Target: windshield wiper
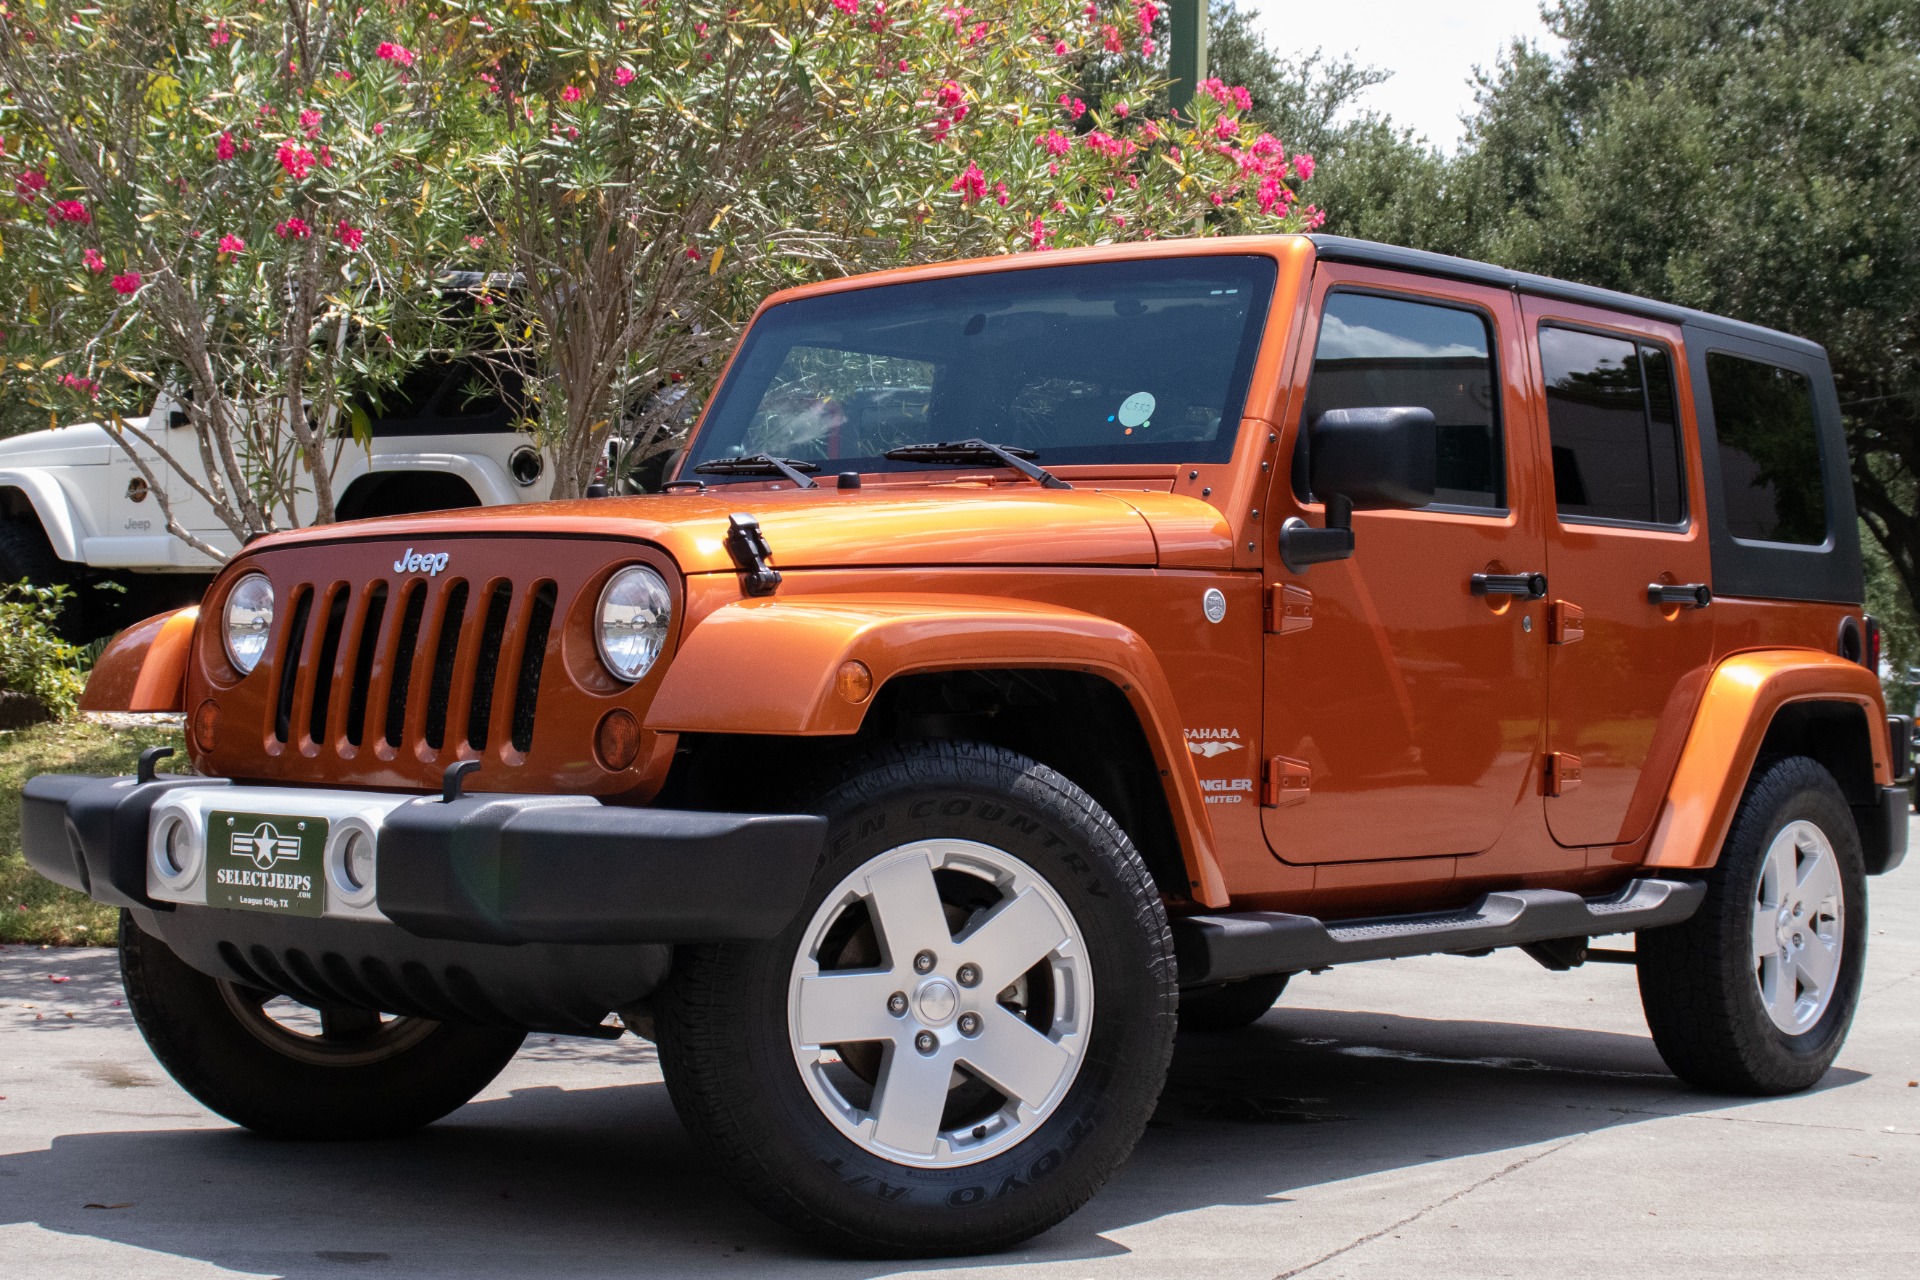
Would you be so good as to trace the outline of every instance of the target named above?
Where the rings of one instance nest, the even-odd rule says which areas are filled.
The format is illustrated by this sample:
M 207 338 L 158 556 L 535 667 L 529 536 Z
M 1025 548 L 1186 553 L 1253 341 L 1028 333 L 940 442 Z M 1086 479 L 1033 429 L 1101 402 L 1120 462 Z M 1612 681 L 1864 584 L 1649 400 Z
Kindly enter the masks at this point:
M 819 471 L 819 465 L 807 461 L 775 457 L 764 453 L 733 458 L 716 459 L 698 464 L 691 469 L 698 474 L 761 475 L 779 474 L 793 482 L 799 489 L 818 488 L 817 482 L 804 473 Z
M 959 441 L 905 445 L 889 450 L 883 455 L 890 460 L 932 463 L 962 463 L 992 458 L 1051 489 L 1072 489 L 1071 485 L 1029 460 L 1037 456 L 1035 450 L 1001 445 L 976 438 Z

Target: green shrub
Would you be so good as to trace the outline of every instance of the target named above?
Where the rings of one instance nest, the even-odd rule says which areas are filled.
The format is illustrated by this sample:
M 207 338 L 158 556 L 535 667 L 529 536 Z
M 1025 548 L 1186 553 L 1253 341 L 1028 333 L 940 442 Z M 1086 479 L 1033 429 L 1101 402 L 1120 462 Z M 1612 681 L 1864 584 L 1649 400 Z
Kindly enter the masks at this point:
M 24 581 L 0 587 L 0 689 L 30 696 L 45 705 L 56 717 L 65 718 L 74 712 L 85 681 L 85 655 L 80 648 L 61 639 L 51 627 L 73 593 L 63 585 L 36 587 Z

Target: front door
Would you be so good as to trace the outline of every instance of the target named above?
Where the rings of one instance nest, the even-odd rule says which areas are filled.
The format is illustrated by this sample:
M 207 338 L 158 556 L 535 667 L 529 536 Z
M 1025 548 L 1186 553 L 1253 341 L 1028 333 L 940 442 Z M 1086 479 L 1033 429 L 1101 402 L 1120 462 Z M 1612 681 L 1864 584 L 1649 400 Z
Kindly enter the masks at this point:
M 1291 573 L 1279 559 L 1276 537 L 1266 545 L 1268 590 L 1279 600 L 1266 639 L 1264 828 L 1272 850 L 1286 862 L 1311 863 L 1474 854 L 1490 848 L 1524 803 L 1533 803 L 1544 706 L 1543 602 L 1503 591 L 1475 594 L 1474 575 L 1533 575 L 1546 568 L 1538 463 L 1532 437 L 1524 341 L 1515 300 L 1509 293 L 1355 267 L 1323 265 L 1316 276 L 1308 333 L 1286 412 L 1296 433 L 1328 409 L 1419 405 L 1433 410 L 1439 429 L 1437 501 L 1420 510 L 1359 512 L 1354 557 Z M 1320 526 L 1325 513 L 1308 493 L 1304 454 L 1296 450 L 1294 476 L 1277 479 L 1269 506 Z
M 1699 468 L 1686 443 L 1696 438 L 1677 328 L 1530 297 L 1522 305 L 1534 344 L 1550 455 L 1542 462 L 1554 499 L 1545 562 L 1551 587 L 1548 657 L 1548 755 L 1544 801 L 1551 835 L 1563 846 L 1595 846 L 1637 841 L 1657 812 L 1703 682 L 1713 645 L 1708 542 L 1700 519 Z

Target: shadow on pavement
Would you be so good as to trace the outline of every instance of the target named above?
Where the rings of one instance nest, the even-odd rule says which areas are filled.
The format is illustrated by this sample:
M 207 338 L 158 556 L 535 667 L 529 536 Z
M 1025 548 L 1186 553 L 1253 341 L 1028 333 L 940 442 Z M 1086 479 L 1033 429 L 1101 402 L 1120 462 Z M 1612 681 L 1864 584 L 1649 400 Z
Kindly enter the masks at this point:
M 587 1274 L 737 1274 L 779 1260 L 780 1273 L 854 1277 L 974 1265 L 977 1260 L 897 1265 L 824 1257 L 768 1223 L 729 1189 L 678 1124 L 661 1083 L 573 1089 L 537 1087 L 469 1105 L 439 1124 L 406 1139 L 347 1145 L 270 1142 L 233 1129 L 158 1129 L 61 1135 L 45 1150 L 0 1157 L 0 1224 L 19 1223 L 298 1280 L 360 1271 L 520 1277 L 548 1269 Z M 1447 1160 L 1512 1150 L 1614 1125 L 1744 1103 L 1689 1091 L 1666 1073 L 1645 1037 L 1515 1024 L 1453 1022 L 1368 1013 L 1291 1009 L 1283 1004 L 1256 1026 L 1231 1035 L 1182 1038 L 1167 1093 L 1132 1161 L 1091 1205 L 1017 1254 L 1022 1261 L 1094 1260 L 1127 1252 L 1109 1236 L 1153 1219 L 1216 1206 L 1274 1204 L 1306 1188 Z M 1842 1087 L 1861 1076 L 1836 1070 L 1823 1087 Z M 97 1122 L 112 1112 L 89 1108 L 75 1124 Z M 560 1054 L 546 1041 L 528 1049 Z

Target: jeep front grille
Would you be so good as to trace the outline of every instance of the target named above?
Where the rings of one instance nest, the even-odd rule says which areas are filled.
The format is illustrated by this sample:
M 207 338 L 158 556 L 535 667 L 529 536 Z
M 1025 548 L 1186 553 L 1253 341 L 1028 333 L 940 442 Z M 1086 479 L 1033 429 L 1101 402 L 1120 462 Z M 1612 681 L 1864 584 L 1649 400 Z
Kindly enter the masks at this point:
M 424 761 L 455 758 L 461 745 L 482 753 L 490 741 L 508 740 L 520 755 L 531 749 L 542 669 L 545 664 L 556 596 L 556 583 L 544 578 L 522 592 L 511 580 L 495 579 L 476 587 L 465 578 L 415 579 L 400 584 L 398 607 L 389 608 L 389 584 L 380 580 L 362 587 L 346 581 L 295 584 L 282 648 L 272 732 L 276 743 L 350 757 L 374 739 L 393 752 L 411 752 Z

